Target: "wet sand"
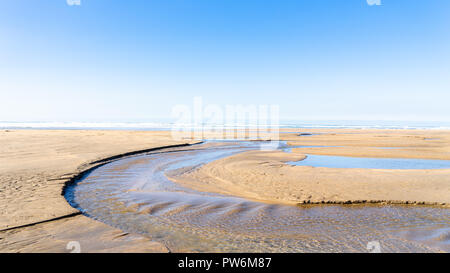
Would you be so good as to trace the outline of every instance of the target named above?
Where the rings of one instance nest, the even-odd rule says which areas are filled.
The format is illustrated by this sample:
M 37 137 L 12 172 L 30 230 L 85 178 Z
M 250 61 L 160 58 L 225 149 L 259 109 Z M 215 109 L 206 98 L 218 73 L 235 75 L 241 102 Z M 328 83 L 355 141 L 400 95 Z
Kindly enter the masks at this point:
M 353 156 L 450 159 L 450 135 L 449 131 L 381 130 L 298 130 L 319 133 L 315 135 L 281 134 L 281 138 L 293 146 L 305 145 L 342 146 L 346 147 L 312 148 L 293 148 L 292 153 L 259 151 L 248 152 L 224 158 L 189 172 L 171 174 L 171 178 L 187 187 L 209 192 L 214 192 L 277 203 L 297 203 L 365 201 L 373 200 L 449 204 L 449 170 L 416 170 L 412 171 L 344 169 L 340 170 L 286 165 L 286 161 L 300 160 L 307 154 L 319 154 Z M 136 234 L 129 234 L 79 214 L 78 210 L 71 207 L 61 194 L 64 185 L 80 172 L 103 163 L 98 160 L 126 153 L 163 146 L 180 144 L 188 141 L 173 141 L 169 132 L 149 132 L 78 130 L 1 130 L 0 135 L 0 226 L 0 252 L 68 252 L 66 246 L 69 241 L 80 241 L 83 252 L 169 252 L 165 245 Z M 380 149 L 388 146 L 394 149 Z
M 62 190 L 66 182 L 82 171 L 95 165 L 91 163 L 105 158 L 134 151 L 170 145 L 182 144 L 182 141 L 173 141 L 169 132 L 151 132 L 76 130 L 0 130 L 0 252 L 70 252 L 65 248 L 69 241 L 79 241 L 83 252 L 168 252 L 165 246 L 138 235 L 128 234 L 82 215 L 68 204 L 62 195 Z
M 377 241 L 384 252 L 450 252 L 450 213 L 449 209 L 438 206 L 384 205 L 372 204 L 348 205 L 309 205 L 295 206 L 255 202 L 248 199 L 195 190 L 184 187 L 167 179 L 173 173 L 192 171 L 204 164 L 239 153 L 259 148 L 259 144 L 254 142 L 228 143 L 219 146 L 208 143 L 125 158 L 97 168 L 67 188 L 66 197 L 69 202 L 92 217 L 126 232 L 142 234 L 160 242 L 167 246 L 174 252 L 368 252 L 367 244 L 372 241 Z
M 276 151 L 251 151 L 235 155 L 215 161 L 189 172 L 172 173 L 168 178 L 180 184 L 197 190 L 232 195 L 267 202 L 297 204 L 329 203 L 334 204 L 369 203 L 418 204 L 426 204 L 446 206 L 450 203 L 450 169 L 418 170 L 396 170 L 344 168 L 319 168 L 307 166 L 292 166 L 285 162 L 302 160 L 308 154 L 362 157 L 439 159 L 444 160 L 450 159 L 450 132 L 434 130 L 423 131 L 409 130 L 325 130 L 307 130 L 316 134 L 287 133 L 281 135 L 281 139 L 286 140 L 291 147 L 306 146 L 325 146 L 313 148 L 292 148 L 291 153 Z

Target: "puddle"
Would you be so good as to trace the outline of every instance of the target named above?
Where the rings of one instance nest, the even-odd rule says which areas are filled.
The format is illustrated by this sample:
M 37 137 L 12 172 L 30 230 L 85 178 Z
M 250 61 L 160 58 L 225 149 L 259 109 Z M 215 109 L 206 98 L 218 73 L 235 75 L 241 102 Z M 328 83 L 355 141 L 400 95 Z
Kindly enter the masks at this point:
M 332 168 L 356 168 L 379 169 L 450 169 L 450 160 L 439 160 L 417 159 L 384 158 L 368 158 L 352 157 L 338 156 L 316 155 L 307 155 L 307 158 L 303 160 L 294 162 L 288 162 L 288 164 L 300 166 L 325 167 Z

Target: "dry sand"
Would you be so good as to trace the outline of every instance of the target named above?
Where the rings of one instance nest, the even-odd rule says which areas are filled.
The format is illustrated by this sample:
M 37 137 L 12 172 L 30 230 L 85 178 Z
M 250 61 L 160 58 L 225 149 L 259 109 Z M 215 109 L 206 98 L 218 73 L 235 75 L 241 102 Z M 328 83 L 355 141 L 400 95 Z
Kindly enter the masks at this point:
M 105 251 L 122 252 L 168 252 L 167 248 L 163 245 L 137 235 L 128 234 L 81 215 L 77 215 L 78 211 L 70 206 L 61 194 L 64 184 L 71 178 L 78 173 L 93 166 L 92 162 L 112 156 L 133 151 L 183 143 L 173 141 L 169 132 L 151 132 L 75 130 L 1 130 L 0 136 L 0 252 L 68 252 L 65 247 L 69 241 L 79 241 L 83 252 L 101 252 Z M 32 225 L 27 227 L 15 228 L 24 225 Z
M 450 170 L 382 170 L 318 168 L 286 165 L 285 161 L 300 160 L 307 154 L 319 154 L 351 156 L 450 159 L 450 131 L 380 130 L 302 130 L 320 135 L 300 136 L 293 133 L 282 133 L 281 138 L 292 145 L 323 145 L 340 147 L 293 149 L 293 153 L 255 151 L 243 153 L 212 162 L 192 172 L 171 174 L 170 178 L 186 186 L 205 191 L 224 193 L 262 201 L 294 204 L 303 203 L 372 201 L 419 202 L 450 204 Z M 69 252 L 66 248 L 68 241 L 79 241 L 83 252 L 165 252 L 169 251 L 164 245 L 135 234 L 128 234 L 82 215 L 68 204 L 61 194 L 65 183 L 84 170 L 94 166 L 93 162 L 109 157 L 134 151 L 195 141 L 174 141 L 169 132 L 108 131 L 85 130 L 1 130 L 0 138 L 0 252 Z M 398 149 L 386 150 L 375 147 L 402 147 Z
M 319 135 L 281 134 L 281 138 L 288 141 L 289 145 L 317 145 L 341 147 L 311 148 L 294 148 L 291 153 L 276 151 L 254 151 L 242 153 L 215 161 L 188 173 L 170 173 L 169 178 L 185 186 L 203 191 L 223 193 L 262 201 L 293 204 L 314 203 L 401 203 L 436 204 L 446 206 L 450 203 L 450 169 L 434 170 L 388 170 L 321 168 L 287 165 L 285 161 L 295 161 L 303 159 L 308 154 L 335 155 L 361 157 L 423 158 L 428 159 L 450 159 L 450 131 L 380 130 L 307 130 Z M 402 147 L 398 149 L 380 149 L 380 147 Z

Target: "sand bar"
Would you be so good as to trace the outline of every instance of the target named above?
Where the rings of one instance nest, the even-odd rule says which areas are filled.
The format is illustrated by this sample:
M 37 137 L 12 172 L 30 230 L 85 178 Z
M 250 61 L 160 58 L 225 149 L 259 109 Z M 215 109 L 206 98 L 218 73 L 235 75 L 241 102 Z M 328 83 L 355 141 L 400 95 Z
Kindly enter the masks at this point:
M 281 134 L 282 139 L 287 141 L 291 147 L 302 146 L 325 146 L 313 148 L 293 148 L 291 153 L 276 151 L 254 151 L 238 154 L 209 163 L 194 171 L 182 173 L 171 173 L 169 178 L 185 186 L 204 191 L 233 195 L 262 201 L 293 204 L 328 203 L 387 203 L 410 204 L 433 204 L 447 207 L 450 202 L 450 169 L 424 170 L 396 170 L 344 168 L 319 168 L 307 166 L 292 166 L 285 162 L 302 160 L 307 154 L 330 155 L 357 157 L 404 158 L 438 159 L 445 160 L 450 159 L 450 132 L 434 130 L 323 130 L 307 130 L 317 134 L 309 135 L 302 135 L 298 133 Z

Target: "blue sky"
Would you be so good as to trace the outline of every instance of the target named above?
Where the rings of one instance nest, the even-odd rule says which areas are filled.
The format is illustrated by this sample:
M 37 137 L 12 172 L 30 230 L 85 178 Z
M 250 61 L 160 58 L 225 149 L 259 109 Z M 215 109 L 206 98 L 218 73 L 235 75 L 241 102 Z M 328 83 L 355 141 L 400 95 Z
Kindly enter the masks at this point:
M 143 120 L 170 116 L 172 107 L 177 104 L 192 105 L 194 96 L 202 96 L 204 103 L 225 104 L 276 104 L 280 106 L 280 116 L 285 119 L 418 120 L 450 121 L 450 0 L 381 0 L 382 6 L 369 6 L 365 0 L 256 1 L 252 0 L 149 0 L 145 1 L 105 0 L 81 0 L 81 6 L 68 6 L 65 0 L 2 0 L 0 13 L 0 121 L 122 121 Z

